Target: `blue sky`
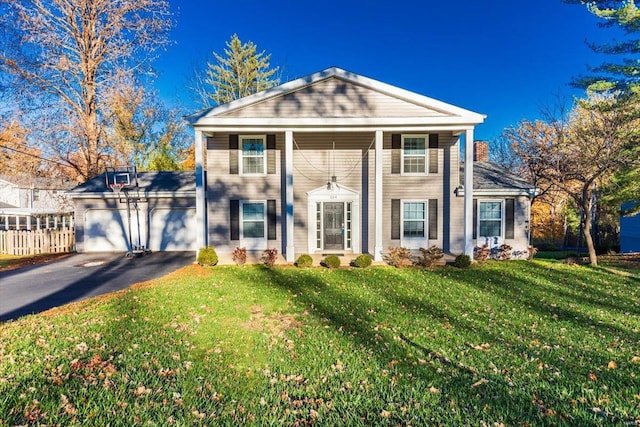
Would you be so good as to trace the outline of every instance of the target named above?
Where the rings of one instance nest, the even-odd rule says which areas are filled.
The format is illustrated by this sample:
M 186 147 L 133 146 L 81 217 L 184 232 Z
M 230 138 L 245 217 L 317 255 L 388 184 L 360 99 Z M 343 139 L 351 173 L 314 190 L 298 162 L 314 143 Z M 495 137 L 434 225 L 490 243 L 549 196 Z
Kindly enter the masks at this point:
M 248 0 L 185 0 L 172 2 L 176 25 L 170 36 L 174 42 L 155 64 L 159 75 L 156 86 L 165 100 L 182 104 L 190 111 L 197 107 L 190 103 L 187 86 L 194 65 L 212 58 L 212 51 L 221 53 L 233 33 L 237 33 L 242 41 L 253 41 L 259 48 L 272 54 L 271 64 L 281 66 L 283 82 L 333 66 L 338 67 L 487 115 L 486 123 L 476 128 L 476 138 L 489 140 L 497 136 L 502 129 L 524 118 L 537 118 L 541 107 L 553 103 L 556 95 L 582 95 L 568 85 L 573 77 L 586 72 L 588 64 L 595 65 L 603 61 L 585 45 L 585 40 L 600 42 L 610 39 L 612 33 L 597 27 L 597 20 L 582 6 L 565 4 L 558 0 L 525 1 L 521 0 L 395 1 L 310 1 L 306 0 L 269 2 Z

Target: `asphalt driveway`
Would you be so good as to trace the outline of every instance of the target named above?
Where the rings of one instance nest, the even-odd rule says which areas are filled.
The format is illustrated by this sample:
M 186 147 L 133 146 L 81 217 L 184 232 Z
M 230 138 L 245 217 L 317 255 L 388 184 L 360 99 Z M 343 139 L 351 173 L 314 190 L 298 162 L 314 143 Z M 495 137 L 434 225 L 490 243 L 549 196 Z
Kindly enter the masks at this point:
M 4 272 L 0 272 L 0 322 L 13 319 L 91 297 L 127 288 L 133 284 L 161 277 L 195 261 L 195 252 L 156 252 L 140 257 L 126 257 L 121 254 L 108 253 L 100 254 L 75 254 L 59 260 Z

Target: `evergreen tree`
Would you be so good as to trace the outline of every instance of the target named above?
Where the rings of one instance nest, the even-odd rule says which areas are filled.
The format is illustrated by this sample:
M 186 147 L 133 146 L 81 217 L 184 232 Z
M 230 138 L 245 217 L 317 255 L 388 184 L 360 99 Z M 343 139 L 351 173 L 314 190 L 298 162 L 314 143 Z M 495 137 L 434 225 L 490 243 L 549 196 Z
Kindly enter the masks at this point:
M 257 52 L 257 46 L 252 42 L 243 43 L 235 33 L 226 44 L 223 55 L 214 52 L 215 63 L 207 63 L 206 77 L 205 82 L 209 90 L 203 94 L 203 103 L 217 105 L 226 103 L 279 85 L 279 78 L 277 77 L 278 67 L 270 68 L 270 54 L 265 54 L 265 51 Z

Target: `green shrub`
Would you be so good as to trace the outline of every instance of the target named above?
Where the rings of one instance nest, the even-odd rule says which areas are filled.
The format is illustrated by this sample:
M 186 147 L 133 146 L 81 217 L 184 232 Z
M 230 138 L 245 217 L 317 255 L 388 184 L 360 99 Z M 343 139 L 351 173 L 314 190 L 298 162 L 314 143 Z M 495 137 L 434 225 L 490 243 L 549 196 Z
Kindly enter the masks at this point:
M 427 268 L 433 268 L 436 264 L 444 255 L 443 250 L 434 245 L 427 249 L 425 248 L 420 248 L 421 255 L 416 258 L 416 264 L 422 267 Z
M 276 248 L 268 248 L 263 251 L 261 258 L 262 261 L 266 267 L 271 268 L 275 265 L 278 256 L 278 252 Z
M 202 266 L 213 266 L 217 265 L 218 261 L 218 256 L 214 248 L 215 247 L 206 247 L 200 249 L 198 253 L 197 259 L 197 263 Z
M 372 263 L 372 260 L 370 256 L 366 254 L 360 254 L 353 262 L 353 266 L 360 268 L 365 268 L 369 267 Z
M 340 258 L 336 255 L 329 255 L 325 257 L 323 261 L 323 265 L 329 268 L 336 269 L 334 268 L 339 268 L 341 264 Z
M 312 266 L 313 264 L 313 260 L 311 256 L 307 254 L 303 254 L 298 257 L 298 258 L 295 264 L 298 267 L 303 268 L 307 268 Z
M 454 262 L 454 266 L 463 269 L 469 268 L 471 264 L 471 260 L 469 256 L 465 254 L 461 254 L 457 255 Z

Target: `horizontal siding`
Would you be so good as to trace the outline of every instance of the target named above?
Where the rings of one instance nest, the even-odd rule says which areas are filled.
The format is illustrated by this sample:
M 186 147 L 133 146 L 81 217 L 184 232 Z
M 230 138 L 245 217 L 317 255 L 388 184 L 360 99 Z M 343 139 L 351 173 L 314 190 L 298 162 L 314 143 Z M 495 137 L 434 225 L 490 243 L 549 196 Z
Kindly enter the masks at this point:
M 255 118 L 278 117 L 290 117 L 294 118 L 311 117 L 445 117 L 443 113 L 417 105 L 341 79 L 334 77 L 316 83 L 294 92 L 253 104 L 241 109 L 229 112 L 223 115 L 227 117 L 250 117 Z

